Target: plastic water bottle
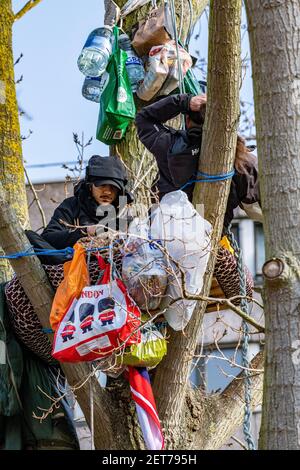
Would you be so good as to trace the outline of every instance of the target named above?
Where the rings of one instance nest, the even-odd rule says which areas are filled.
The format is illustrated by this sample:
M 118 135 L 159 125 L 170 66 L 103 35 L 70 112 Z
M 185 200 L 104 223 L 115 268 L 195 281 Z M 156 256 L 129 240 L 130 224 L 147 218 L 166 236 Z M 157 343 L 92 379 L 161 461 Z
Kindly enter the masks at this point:
M 98 103 L 100 102 L 101 95 L 103 91 L 106 80 L 108 76 L 107 72 L 106 72 L 99 77 L 91 77 L 87 76 L 85 79 L 82 89 L 82 95 L 88 100 Z
M 92 31 L 90 34 L 78 59 L 78 66 L 80 71 L 85 75 L 91 77 L 100 77 L 106 69 L 109 58 L 112 52 L 112 44 L 111 40 L 112 34 L 112 28 L 105 26 Z
M 132 91 L 135 93 L 140 83 L 144 80 L 145 74 L 143 63 L 141 59 L 136 55 L 132 47 L 131 48 L 131 43 L 130 39 L 127 34 L 122 34 L 119 38 L 119 44 L 120 48 L 124 50 L 127 53 L 128 57 L 126 61 L 126 68 L 129 78 L 131 85 Z

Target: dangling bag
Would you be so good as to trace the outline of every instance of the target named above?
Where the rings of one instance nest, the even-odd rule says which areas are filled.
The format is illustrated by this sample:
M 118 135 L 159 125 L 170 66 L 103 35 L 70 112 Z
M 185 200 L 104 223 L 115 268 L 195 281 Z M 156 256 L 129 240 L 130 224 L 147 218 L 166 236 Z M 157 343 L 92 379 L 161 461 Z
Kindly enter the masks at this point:
M 199 82 L 195 75 L 192 67 L 190 67 L 187 71 L 184 77 L 183 82 L 184 93 L 191 94 L 194 96 L 200 95 L 204 93 L 204 91 L 201 87 Z M 180 92 L 179 88 L 178 88 L 173 91 L 174 94 L 179 94 Z M 178 44 L 182 47 L 184 47 L 180 40 Z
M 148 61 L 146 67 L 145 79 L 137 90 L 137 94 L 139 98 L 145 101 L 149 101 L 156 95 L 169 95 L 172 91 L 178 87 L 179 79 L 179 75 L 176 44 L 171 40 L 164 44 L 151 48 Z M 186 50 L 179 45 L 179 60 L 183 78 L 192 65 L 192 59 Z
M 187 72 L 184 78 L 184 89 L 185 93 L 194 95 L 195 96 L 203 94 L 203 90 L 202 90 L 198 80 L 197 80 L 193 71 L 191 67 Z
M 150 230 L 147 220 L 142 220 L 135 218 L 129 227 L 129 235 L 124 250 L 124 255 L 122 265 L 122 276 L 129 293 L 141 310 L 150 311 L 158 308 L 165 293 L 168 280 L 164 255 L 157 245 L 160 241 L 158 239 L 154 244 L 150 239 Z
M 74 255 L 71 261 L 64 263 L 64 278 L 56 291 L 50 315 L 50 323 L 53 330 L 55 331 L 59 323 L 66 313 L 76 302 L 80 297 L 82 289 L 90 283 L 90 279 L 85 256 L 86 256 L 85 250 L 78 242 L 74 247 Z
M 132 45 L 140 57 L 147 55 L 152 47 L 165 44 L 168 41 L 174 36 L 170 10 L 168 5 L 165 1 L 164 6 L 157 8 L 152 8 L 147 18 L 139 23 L 138 28 L 133 38 Z
M 164 337 L 154 325 L 143 328 L 141 334 L 141 343 L 130 346 L 130 348 L 126 348 L 125 353 L 121 356 L 119 360 L 121 364 L 137 367 L 147 367 L 152 368 L 156 367 L 167 353 L 167 342 Z
M 55 334 L 52 357 L 62 362 L 74 362 L 93 361 L 111 355 L 115 351 L 140 342 L 141 336 L 138 329 L 141 323 L 141 316 L 140 311 L 128 294 L 122 281 L 113 275 L 110 264 L 105 262 L 103 258 L 98 257 L 100 270 L 105 270 L 100 284 L 93 286 L 87 286 L 82 290 L 80 298 L 69 309 L 60 323 Z
M 164 315 L 170 326 L 177 331 L 184 329 L 193 314 L 197 301 L 184 299 L 182 285 L 184 279 L 187 293 L 198 295 L 201 291 L 204 277 L 211 248 L 210 238 L 211 224 L 204 219 L 200 215 L 189 201 L 187 195 L 182 191 L 174 191 L 164 196 L 159 206 L 152 213 L 151 233 L 154 238 L 160 238 L 166 251 L 170 257 L 170 274 L 167 290 L 160 306 L 160 310 L 165 310 Z M 174 301 L 179 298 L 183 300 Z
M 125 135 L 128 126 L 135 117 L 136 109 L 132 91 L 126 68 L 127 53 L 120 49 L 118 40 L 119 36 L 119 31 L 117 27 L 114 27 L 114 47 L 113 52 L 106 70 L 107 76 L 106 82 L 103 89 L 100 102 L 100 108 L 97 131 L 97 139 L 106 144 L 111 145 L 119 142 Z
M 167 48 L 167 55 L 169 68 L 169 72 L 166 80 L 163 85 L 162 89 L 160 90 L 159 95 L 163 95 L 167 96 L 173 92 L 178 86 L 180 78 L 178 64 L 176 43 L 172 40 L 163 46 Z M 180 45 L 178 45 L 178 52 L 179 60 L 181 71 L 181 75 L 184 80 L 187 73 L 192 67 L 192 59 L 188 52 Z
M 145 77 L 143 81 L 137 90 L 137 95 L 141 100 L 146 101 L 150 101 L 159 92 L 167 78 L 168 77 L 169 69 L 167 54 L 167 50 L 162 46 L 158 46 L 152 48 L 149 54 L 149 58 L 146 65 L 146 70 Z

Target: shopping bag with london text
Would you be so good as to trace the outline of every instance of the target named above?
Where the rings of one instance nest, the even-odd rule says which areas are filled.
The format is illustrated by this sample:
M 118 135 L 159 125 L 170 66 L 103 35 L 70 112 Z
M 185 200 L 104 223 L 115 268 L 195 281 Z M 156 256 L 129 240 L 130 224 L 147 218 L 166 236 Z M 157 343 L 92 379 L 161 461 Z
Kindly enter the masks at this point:
M 135 117 L 136 111 L 133 95 L 126 68 L 127 53 L 120 49 L 118 42 L 119 31 L 117 27 L 114 28 L 114 48 L 106 72 L 107 76 L 102 93 L 100 103 L 100 108 L 97 131 L 97 139 L 106 144 L 111 145 L 120 142 L 125 135 L 128 126 Z
M 122 281 L 114 277 L 111 271 L 111 265 L 99 257 L 99 266 L 104 272 L 101 282 L 97 285 L 84 287 L 78 300 L 72 305 L 61 321 L 55 334 L 52 357 L 62 362 L 77 362 L 94 361 L 110 355 L 121 350 L 127 346 L 139 343 L 141 339 L 139 329 L 141 322 L 141 314 L 134 301 L 130 298 Z

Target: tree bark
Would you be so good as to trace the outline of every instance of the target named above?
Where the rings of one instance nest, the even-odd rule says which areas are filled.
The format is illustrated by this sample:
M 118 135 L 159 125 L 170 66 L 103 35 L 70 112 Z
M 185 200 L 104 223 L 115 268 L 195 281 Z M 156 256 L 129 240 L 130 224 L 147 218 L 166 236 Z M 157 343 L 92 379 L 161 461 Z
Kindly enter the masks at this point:
M 15 210 L 23 226 L 28 224 L 28 214 L 23 165 L 21 140 L 15 84 L 14 65 L 12 43 L 12 29 L 14 21 L 14 15 L 11 0 L 2 0 L 0 11 L 0 181 L 3 185 L 10 204 Z M 9 267 L 9 263 L 0 260 L 0 282 L 7 280 L 11 273 Z
M 280 260 L 285 269 L 271 280 L 269 276 L 265 279 L 264 296 L 266 323 L 266 350 L 264 392 L 262 422 L 260 437 L 260 448 L 265 449 L 300 449 L 300 343 L 299 339 L 300 323 L 300 303 L 299 256 L 300 226 L 299 208 L 300 190 L 300 119 L 299 106 L 300 84 L 299 38 L 300 24 L 300 5 L 298 0 L 246 0 L 248 19 L 254 84 L 256 125 L 259 161 L 260 183 L 264 216 L 264 224 L 266 255 L 267 260 L 276 259 Z

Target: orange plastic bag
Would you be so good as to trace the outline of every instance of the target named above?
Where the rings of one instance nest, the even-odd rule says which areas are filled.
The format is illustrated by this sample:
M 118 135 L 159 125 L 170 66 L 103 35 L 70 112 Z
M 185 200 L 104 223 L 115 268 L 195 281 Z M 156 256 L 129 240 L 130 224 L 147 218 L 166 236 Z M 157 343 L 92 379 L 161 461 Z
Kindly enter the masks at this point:
M 74 245 L 74 256 L 72 260 L 64 264 L 64 279 L 59 286 L 55 295 L 50 315 L 50 323 L 53 330 L 56 331 L 58 325 L 67 311 L 71 306 L 79 298 L 83 288 L 90 284 L 89 274 L 85 256 L 85 249 L 79 244 Z

